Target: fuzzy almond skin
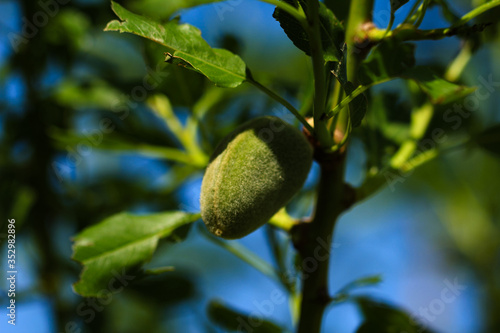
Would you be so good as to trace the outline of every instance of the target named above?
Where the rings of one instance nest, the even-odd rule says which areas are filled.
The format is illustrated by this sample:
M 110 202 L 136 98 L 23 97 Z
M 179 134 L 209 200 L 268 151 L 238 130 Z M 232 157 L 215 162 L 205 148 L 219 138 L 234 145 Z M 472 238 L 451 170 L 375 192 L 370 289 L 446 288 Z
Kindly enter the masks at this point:
M 264 224 L 299 191 L 306 179 L 312 163 L 313 155 L 312 147 L 299 130 L 279 118 L 268 116 L 254 119 L 242 125 L 229 135 L 218 145 L 211 158 L 202 182 L 200 202 L 202 218 L 210 232 L 220 237 L 228 239 L 236 239 L 246 236 Z

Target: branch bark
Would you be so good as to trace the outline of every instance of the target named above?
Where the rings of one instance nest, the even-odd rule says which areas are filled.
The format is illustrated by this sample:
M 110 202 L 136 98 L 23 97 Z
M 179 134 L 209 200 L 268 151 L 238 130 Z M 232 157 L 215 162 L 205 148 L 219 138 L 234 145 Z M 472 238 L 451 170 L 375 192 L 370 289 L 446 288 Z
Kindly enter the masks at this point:
M 320 150 L 315 157 L 321 168 L 320 182 L 317 191 L 317 200 L 314 215 L 312 222 L 300 224 L 293 232 L 296 236 L 295 244 L 301 256 L 304 270 L 302 279 L 303 283 L 301 309 L 298 329 L 298 333 L 319 333 L 321 329 L 323 314 L 330 301 L 330 294 L 328 288 L 328 276 L 330 253 L 330 244 L 332 243 L 334 226 L 340 214 L 348 208 L 350 204 L 346 199 L 344 181 L 345 153 L 340 151 L 330 154 L 323 154 Z M 325 243 L 329 248 L 326 254 L 321 252 Z

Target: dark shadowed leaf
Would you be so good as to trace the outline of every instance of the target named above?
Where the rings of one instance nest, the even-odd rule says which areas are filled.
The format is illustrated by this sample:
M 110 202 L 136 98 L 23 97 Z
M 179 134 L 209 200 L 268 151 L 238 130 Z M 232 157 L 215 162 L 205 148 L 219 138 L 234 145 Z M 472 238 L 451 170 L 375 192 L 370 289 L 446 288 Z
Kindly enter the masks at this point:
M 148 299 L 148 301 L 164 305 L 173 305 L 184 300 L 194 297 L 196 294 L 196 284 L 189 278 L 187 274 L 183 274 L 175 271 L 156 275 L 148 276 L 132 284 L 130 288 Z
M 320 26 L 322 43 L 325 61 L 338 61 L 342 56 L 341 48 L 344 43 L 344 30 L 342 25 L 332 12 L 322 3 L 320 3 L 319 13 L 320 15 Z M 308 34 L 300 23 L 293 16 L 276 7 L 273 17 L 278 21 L 285 32 L 294 45 L 308 55 L 310 55 L 310 47 Z M 284 1 L 298 9 L 300 4 L 307 13 L 306 2 L 295 0 L 286 0 Z
M 386 81 L 399 76 L 406 70 L 414 66 L 415 64 L 415 59 L 414 55 L 415 51 L 415 45 L 408 43 L 398 43 L 390 41 L 385 41 L 377 46 L 363 63 L 358 72 L 358 79 L 360 84 L 367 85 L 377 82 Z
M 207 309 L 209 318 L 217 325 L 224 329 L 225 332 L 242 332 L 265 333 L 282 333 L 286 331 L 279 326 L 263 318 L 248 315 L 233 309 L 216 300 L 212 300 L 209 304 Z
M 116 280 L 127 269 L 139 266 L 149 261 L 157 246 L 159 239 L 169 236 L 175 229 L 199 219 L 199 214 L 191 214 L 183 212 L 167 212 L 149 215 L 133 215 L 126 213 L 121 213 L 110 217 L 99 223 L 84 230 L 74 238 L 73 255 L 72 259 L 76 260 L 84 265 L 79 281 L 74 284 L 75 291 L 84 297 L 100 297 L 99 291 L 106 290 L 112 281 Z
M 377 332 L 384 333 L 399 333 L 403 332 L 410 333 L 433 333 L 420 323 L 412 319 L 411 316 L 404 311 L 394 306 L 364 297 L 357 297 L 356 302 L 360 309 L 364 318 L 364 321 L 361 326 L 357 329 L 356 333 L 373 333 Z
M 500 157 L 500 124 L 498 124 L 485 130 L 479 134 L 475 136 L 475 142 L 482 148 L 494 154 L 498 157 Z
M 163 25 L 154 21 L 132 13 L 125 9 L 117 3 L 112 2 L 112 7 L 114 11 L 120 19 L 109 22 L 104 31 L 115 31 L 132 33 L 151 40 L 164 46 L 171 56 L 166 58 L 174 60 L 176 64 L 193 70 L 202 74 L 218 86 L 223 87 L 238 87 L 246 78 L 246 66 L 240 57 L 226 50 L 211 48 L 201 36 L 201 32 L 195 27 L 188 24 L 179 24 L 178 20 L 172 20 Z
M 330 9 L 339 20 L 340 21 L 345 21 L 349 12 L 350 2 L 348 1 L 328 0 L 324 0 L 325 5 Z
M 358 74 L 359 81 L 363 85 L 367 85 L 381 83 L 398 77 L 415 81 L 426 95 L 427 94 L 433 104 L 445 104 L 464 97 L 476 89 L 452 83 L 441 78 L 430 69 L 422 66 L 414 67 L 415 63 L 414 53 L 416 48 L 413 44 L 390 41 L 386 41 L 381 43 L 370 55 L 363 63 Z

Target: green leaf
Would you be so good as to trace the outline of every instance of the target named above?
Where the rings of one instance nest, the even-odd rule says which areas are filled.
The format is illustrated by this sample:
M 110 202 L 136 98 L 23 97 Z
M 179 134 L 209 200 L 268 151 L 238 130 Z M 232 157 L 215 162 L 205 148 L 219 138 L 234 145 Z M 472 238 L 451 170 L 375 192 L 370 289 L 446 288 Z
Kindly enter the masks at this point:
M 323 49 L 323 53 L 325 61 L 339 61 L 342 56 L 342 47 L 344 43 L 344 29 L 342 25 L 332 12 L 321 1 L 319 10 L 321 37 Z M 279 23 L 289 38 L 295 46 L 310 56 L 310 48 L 309 35 L 302 25 L 296 19 L 286 12 L 276 7 L 273 16 Z M 298 9 L 300 4 L 307 13 L 306 2 L 297 0 L 283 0 Z
M 183 212 L 167 212 L 149 215 L 134 215 L 127 213 L 120 213 L 110 217 L 99 223 L 84 230 L 74 238 L 73 259 L 83 264 L 84 268 L 78 282 L 74 284 L 74 290 L 79 294 L 86 297 L 100 297 L 100 291 L 105 290 L 111 282 L 128 269 L 139 266 L 150 260 L 157 246 L 159 239 L 169 236 L 175 229 L 199 219 L 199 214 L 191 214 Z
M 494 154 L 498 157 L 500 157 L 500 124 L 496 124 L 480 133 L 474 137 L 474 141 L 482 148 Z
M 357 329 L 356 333 L 371 333 L 375 332 L 394 333 L 399 333 L 403 332 L 410 333 L 432 333 L 419 323 L 412 319 L 406 312 L 391 305 L 377 301 L 364 297 L 357 297 L 356 301 L 365 319 L 361 326 Z
M 280 333 L 284 332 L 284 329 L 274 323 L 263 318 L 257 318 L 228 307 L 219 301 L 213 300 L 209 304 L 207 310 L 209 318 L 216 324 L 224 329 L 225 332 L 232 332 L 236 331 L 239 332 L 246 331 L 256 333 Z
M 434 104 L 446 104 L 462 98 L 475 91 L 477 88 L 458 85 L 450 82 L 443 79 L 426 67 L 420 66 L 405 70 L 401 77 L 415 81 L 425 94 L 426 94 L 430 97 L 430 101 Z
M 211 48 L 205 40 L 201 37 L 201 33 L 197 28 L 187 24 L 179 24 L 178 20 L 172 20 L 163 25 L 159 23 L 141 16 L 132 13 L 125 9 L 117 3 L 112 2 L 112 8 L 121 21 L 116 20 L 109 22 L 104 31 L 115 31 L 132 33 L 151 40 L 164 46 L 171 55 L 170 59 L 175 60 L 175 63 L 182 66 L 193 70 L 205 76 L 218 86 L 233 88 L 239 86 L 246 78 L 246 66 L 240 57 L 226 50 Z

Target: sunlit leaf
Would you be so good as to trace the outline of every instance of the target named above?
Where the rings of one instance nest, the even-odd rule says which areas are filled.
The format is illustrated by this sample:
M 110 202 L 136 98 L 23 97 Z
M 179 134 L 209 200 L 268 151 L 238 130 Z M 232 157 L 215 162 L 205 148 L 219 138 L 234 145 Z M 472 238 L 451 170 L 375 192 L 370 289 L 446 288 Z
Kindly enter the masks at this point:
M 182 212 L 167 212 L 149 215 L 133 215 L 126 213 L 121 213 L 110 217 L 99 223 L 84 230 L 74 238 L 73 255 L 72 259 L 82 263 L 84 267 L 79 281 L 74 284 L 74 290 L 82 296 L 91 297 L 102 297 L 101 291 L 108 289 L 110 284 L 121 276 L 125 275 L 127 269 L 139 266 L 150 260 L 157 246 L 159 239 L 169 236 L 175 229 L 199 219 L 199 215 Z
M 205 76 L 219 87 L 238 87 L 246 78 L 246 66 L 239 56 L 235 55 L 227 50 L 211 48 L 208 44 L 201 36 L 201 32 L 195 27 L 188 24 L 179 24 L 178 20 L 172 20 L 163 25 L 159 23 L 141 16 L 132 13 L 113 1 L 112 6 L 113 10 L 120 19 L 109 22 L 104 31 L 115 31 L 132 33 L 151 40 L 164 46 L 171 55 L 169 59 L 175 60 L 175 63 L 196 71 Z

